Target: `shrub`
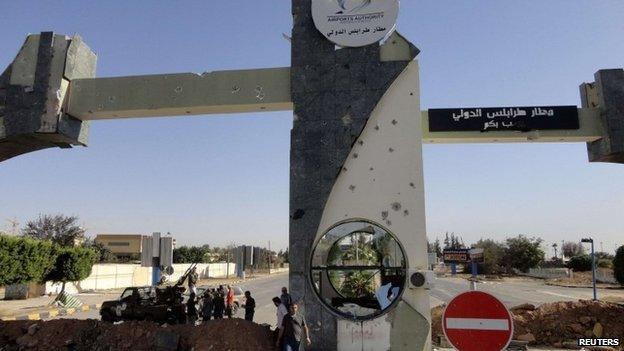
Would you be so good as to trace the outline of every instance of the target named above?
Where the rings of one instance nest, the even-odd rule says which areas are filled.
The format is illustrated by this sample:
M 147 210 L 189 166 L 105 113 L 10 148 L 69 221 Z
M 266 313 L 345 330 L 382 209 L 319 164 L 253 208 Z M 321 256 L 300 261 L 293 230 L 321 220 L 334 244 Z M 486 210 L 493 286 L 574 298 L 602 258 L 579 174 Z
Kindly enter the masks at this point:
M 605 259 L 597 259 L 597 267 L 602 268 L 613 268 L 613 260 Z
M 592 268 L 592 261 L 590 256 L 586 254 L 571 257 L 566 266 L 569 268 L 573 269 L 575 271 L 590 271 Z
M 50 242 L 18 237 L 0 235 L 0 285 L 5 285 L 34 282 L 42 282 L 53 266 L 59 247 Z

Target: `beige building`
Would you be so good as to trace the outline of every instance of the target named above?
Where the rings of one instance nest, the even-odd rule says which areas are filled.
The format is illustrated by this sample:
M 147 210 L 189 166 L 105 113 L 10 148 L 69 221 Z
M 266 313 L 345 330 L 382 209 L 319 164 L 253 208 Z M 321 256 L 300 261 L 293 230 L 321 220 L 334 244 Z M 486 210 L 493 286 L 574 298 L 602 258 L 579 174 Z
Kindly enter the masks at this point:
M 142 248 L 142 239 L 144 236 L 140 234 L 98 234 L 95 239 L 95 243 L 100 243 L 107 248 L 120 259 L 140 259 Z

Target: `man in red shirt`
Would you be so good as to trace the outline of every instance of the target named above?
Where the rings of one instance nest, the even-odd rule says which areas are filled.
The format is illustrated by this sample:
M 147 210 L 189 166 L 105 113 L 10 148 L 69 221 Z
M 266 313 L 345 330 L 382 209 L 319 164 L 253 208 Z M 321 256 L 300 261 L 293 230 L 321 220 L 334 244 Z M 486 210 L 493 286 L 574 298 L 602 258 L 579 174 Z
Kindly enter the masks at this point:
M 232 314 L 234 302 L 234 292 L 231 286 L 227 285 L 228 290 L 226 300 L 226 314 L 228 318 L 232 318 Z

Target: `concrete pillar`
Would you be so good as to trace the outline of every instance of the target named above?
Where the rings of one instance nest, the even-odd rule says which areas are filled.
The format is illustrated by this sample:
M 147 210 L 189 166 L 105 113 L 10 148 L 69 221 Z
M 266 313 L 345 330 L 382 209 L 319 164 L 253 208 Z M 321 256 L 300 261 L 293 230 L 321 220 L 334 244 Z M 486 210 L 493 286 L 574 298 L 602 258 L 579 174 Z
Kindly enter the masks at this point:
M 602 122 L 602 139 L 592 142 L 587 143 L 588 154 L 590 162 L 603 162 L 624 163 L 624 70 L 620 69 L 611 69 L 607 70 L 599 70 L 595 75 L 595 83 L 585 84 L 581 85 L 581 94 L 583 107 L 588 108 L 596 108 L 600 109 L 600 118 Z
M 69 148 L 73 145 L 85 145 L 88 134 L 88 124 L 65 114 L 63 110 L 70 79 L 95 77 L 96 55 L 83 43 L 79 36 L 69 38 L 63 35 L 55 35 L 51 32 L 44 32 L 39 35 L 29 35 L 13 63 L 0 76 L 0 161 L 25 153 L 51 147 Z
M 294 109 L 293 128 L 291 132 L 290 184 L 290 288 L 293 299 L 302 301 L 302 309 L 305 314 L 312 333 L 313 350 L 337 350 L 338 319 L 318 299 L 310 283 L 309 270 L 311 250 L 319 232 L 325 229 L 320 227 L 321 219 L 324 215 L 330 194 L 347 160 L 380 100 L 394 81 L 405 69 L 419 51 L 405 40 L 406 55 L 384 55 L 390 59 L 382 62 L 380 45 L 376 44 L 358 48 L 343 48 L 337 50 L 315 27 L 311 16 L 311 0 L 292 0 L 293 13 L 291 87 Z M 415 127 L 411 136 L 420 143 L 417 134 L 419 127 Z M 412 113 L 416 119 L 420 118 L 419 109 L 417 105 Z M 420 147 L 412 152 L 420 158 Z M 332 217 L 335 211 L 331 210 L 327 218 Z M 419 188 L 418 178 L 413 186 Z M 381 216 L 382 209 L 375 209 Z M 426 254 L 424 250 L 424 261 L 426 266 Z M 411 97 L 418 96 L 418 90 Z

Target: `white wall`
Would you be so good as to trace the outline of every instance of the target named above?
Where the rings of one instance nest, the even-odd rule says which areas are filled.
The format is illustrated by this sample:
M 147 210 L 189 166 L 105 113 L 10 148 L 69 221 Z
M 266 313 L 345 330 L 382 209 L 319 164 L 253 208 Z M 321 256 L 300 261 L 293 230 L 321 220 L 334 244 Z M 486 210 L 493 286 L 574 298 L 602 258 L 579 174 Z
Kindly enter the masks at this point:
M 95 264 L 89 277 L 79 282 L 69 283 L 66 284 L 66 290 L 70 293 L 98 290 L 103 290 L 123 288 L 130 286 L 142 286 L 151 284 L 152 276 L 152 267 L 142 267 L 138 264 Z M 212 263 L 210 264 L 197 264 L 197 270 L 201 279 L 210 278 L 219 278 L 226 277 L 228 273 L 228 263 Z M 167 279 L 170 281 L 177 281 L 191 264 L 173 264 L 174 274 Z M 58 293 L 61 289 L 61 283 L 55 284 L 51 282 L 46 282 L 45 287 L 45 293 Z M 229 273 L 230 277 L 235 276 L 236 265 L 233 263 L 229 263 Z

